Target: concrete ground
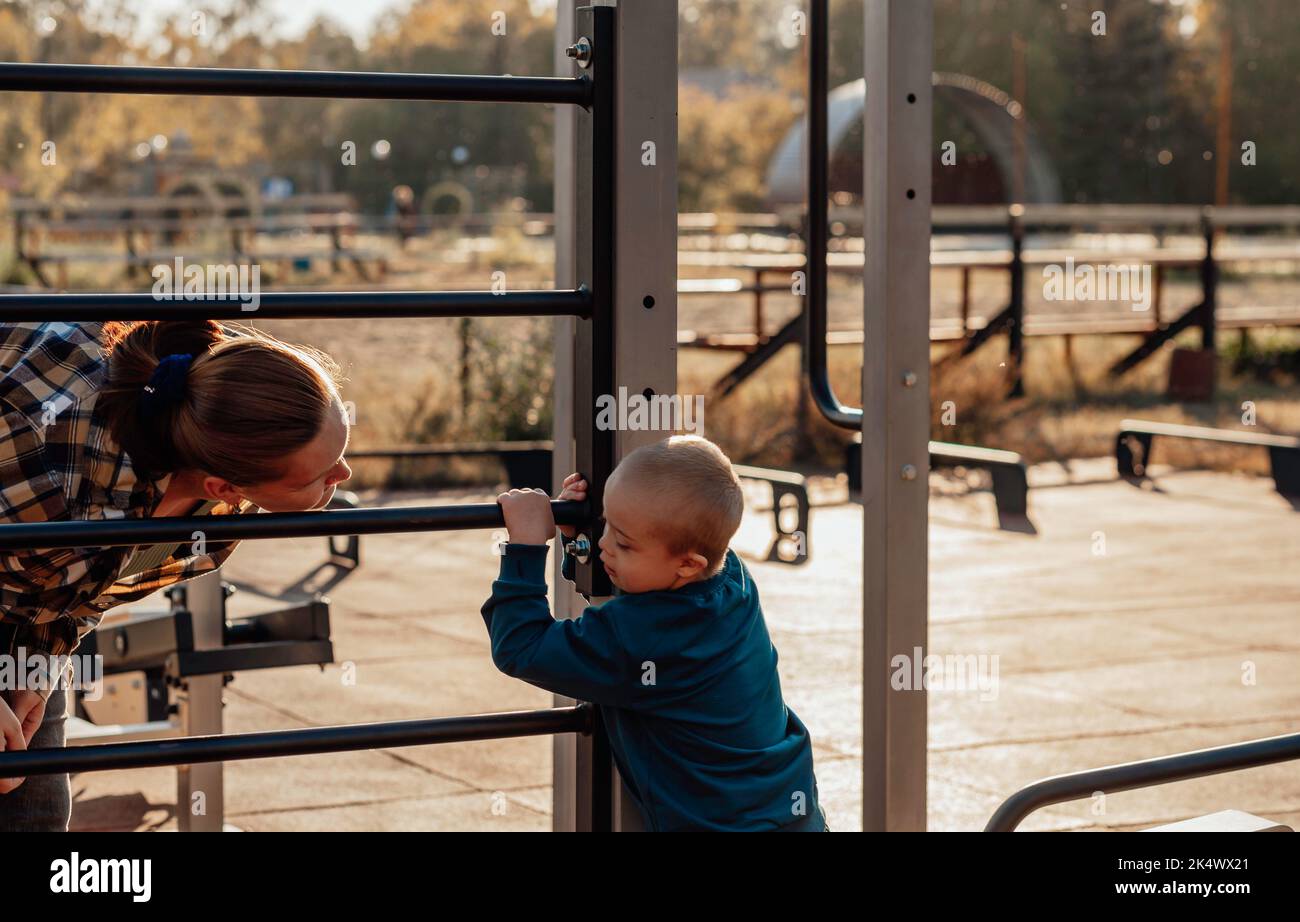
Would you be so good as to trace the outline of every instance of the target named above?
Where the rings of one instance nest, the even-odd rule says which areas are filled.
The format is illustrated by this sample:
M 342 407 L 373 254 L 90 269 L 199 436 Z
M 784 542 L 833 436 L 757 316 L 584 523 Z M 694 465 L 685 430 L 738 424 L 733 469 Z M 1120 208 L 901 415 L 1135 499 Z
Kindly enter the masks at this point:
M 1115 481 L 1112 462 L 1033 470 L 1029 523 L 999 529 L 991 495 L 936 476 L 932 479 L 929 653 L 983 657 L 997 688 L 929 692 L 929 829 L 977 831 L 1007 794 L 1044 776 L 1300 730 L 1300 510 L 1273 492 L 1270 481 L 1219 474 L 1158 472 L 1153 486 Z M 479 610 L 496 568 L 486 532 L 364 537 L 362 568 L 329 589 L 337 663 L 323 670 L 310 667 L 243 673 L 226 689 L 227 732 L 548 707 L 550 695 L 501 675 L 492 666 Z M 233 763 L 226 766 L 226 819 L 246 830 L 549 830 L 551 740 L 533 738 Z M 770 533 L 768 513 L 750 512 L 736 541 L 760 586 L 788 703 L 811 728 L 822 801 L 834 830 L 861 828 L 861 510 L 834 485 L 813 497 L 812 562 L 800 568 L 760 560 Z M 1300 765 L 1291 763 L 1044 809 L 1024 823 L 1025 829 L 1135 829 L 1232 807 L 1300 825 Z M 75 776 L 73 827 L 79 829 L 175 829 L 175 770 L 147 769 Z M 329 579 L 322 539 L 245 542 L 224 570 L 242 589 L 231 602 L 237 612 L 274 607 L 258 595 L 296 597 Z M 365 497 L 373 505 L 471 501 L 482 497 L 461 493 Z M 342 682 L 345 667 L 355 669 L 355 685 Z

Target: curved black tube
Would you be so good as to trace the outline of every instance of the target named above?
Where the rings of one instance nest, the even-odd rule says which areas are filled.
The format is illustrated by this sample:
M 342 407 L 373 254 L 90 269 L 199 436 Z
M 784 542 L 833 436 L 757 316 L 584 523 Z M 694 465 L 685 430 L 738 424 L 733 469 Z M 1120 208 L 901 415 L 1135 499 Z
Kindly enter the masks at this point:
M 1088 797 L 1097 792 L 1112 793 L 1292 760 L 1300 758 L 1300 734 L 1290 734 L 1057 776 L 1039 781 L 1015 793 L 999 806 L 985 827 L 986 832 L 1012 831 L 1031 813 L 1045 806 Z
M 806 299 L 805 310 L 806 326 L 805 369 L 814 402 L 824 417 L 837 426 L 857 431 L 862 430 L 863 410 L 843 405 L 836 396 L 829 378 L 827 336 L 828 139 L 828 29 L 827 0 L 811 0 L 809 20 L 809 76 L 807 134 L 806 138 L 807 186 Z

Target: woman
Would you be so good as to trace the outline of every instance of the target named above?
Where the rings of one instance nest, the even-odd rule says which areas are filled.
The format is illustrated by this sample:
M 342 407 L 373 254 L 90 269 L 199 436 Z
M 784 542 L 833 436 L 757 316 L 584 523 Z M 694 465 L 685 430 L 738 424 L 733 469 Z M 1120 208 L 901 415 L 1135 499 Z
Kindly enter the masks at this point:
M 0 523 L 127 519 L 200 514 L 225 515 L 322 509 L 351 472 L 343 457 L 349 435 L 337 366 L 324 353 L 284 343 L 254 330 L 228 328 L 213 320 L 123 323 L 0 324 Z M 0 551 L 0 657 L 22 664 L 22 680 L 0 688 L 0 749 L 62 747 L 67 697 L 57 674 L 32 684 L 33 663 L 59 665 L 52 657 L 69 655 L 108 609 L 219 568 L 238 542 L 215 543 L 195 549 L 189 542 L 153 546 Z M 71 806 L 68 775 L 0 779 L 0 830 L 66 830 Z M 0 675 L 17 676 L 14 665 Z

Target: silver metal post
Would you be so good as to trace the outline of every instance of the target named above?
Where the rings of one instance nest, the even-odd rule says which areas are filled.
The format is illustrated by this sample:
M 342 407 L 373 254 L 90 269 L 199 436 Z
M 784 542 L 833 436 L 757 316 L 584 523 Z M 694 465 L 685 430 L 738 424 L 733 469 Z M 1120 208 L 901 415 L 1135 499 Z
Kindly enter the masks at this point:
M 223 763 L 216 762 L 177 767 L 177 817 L 180 831 L 222 831 L 224 823 Z M 178 696 L 181 736 L 222 735 L 224 675 L 187 676 Z M 185 583 L 187 608 L 191 614 L 195 649 L 214 649 L 223 646 L 224 597 L 219 570 Z
M 864 514 L 863 615 L 863 830 L 924 830 L 926 826 L 926 691 L 895 691 L 890 687 L 893 657 L 901 655 L 917 671 L 927 643 L 927 535 L 929 405 L 929 272 L 931 133 L 932 0 L 867 0 L 865 7 L 865 79 L 866 83 L 864 173 L 865 219 L 862 495 Z

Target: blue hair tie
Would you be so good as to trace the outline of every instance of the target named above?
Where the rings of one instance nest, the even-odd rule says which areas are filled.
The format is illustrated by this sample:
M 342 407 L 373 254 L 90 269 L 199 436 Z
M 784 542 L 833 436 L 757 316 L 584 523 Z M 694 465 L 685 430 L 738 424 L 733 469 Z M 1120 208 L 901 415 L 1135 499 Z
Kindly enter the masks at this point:
M 160 412 L 177 404 L 183 396 L 187 373 L 193 359 L 192 354 L 170 354 L 161 359 L 144 388 L 139 406 L 141 414 L 146 420 L 151 420 Z

